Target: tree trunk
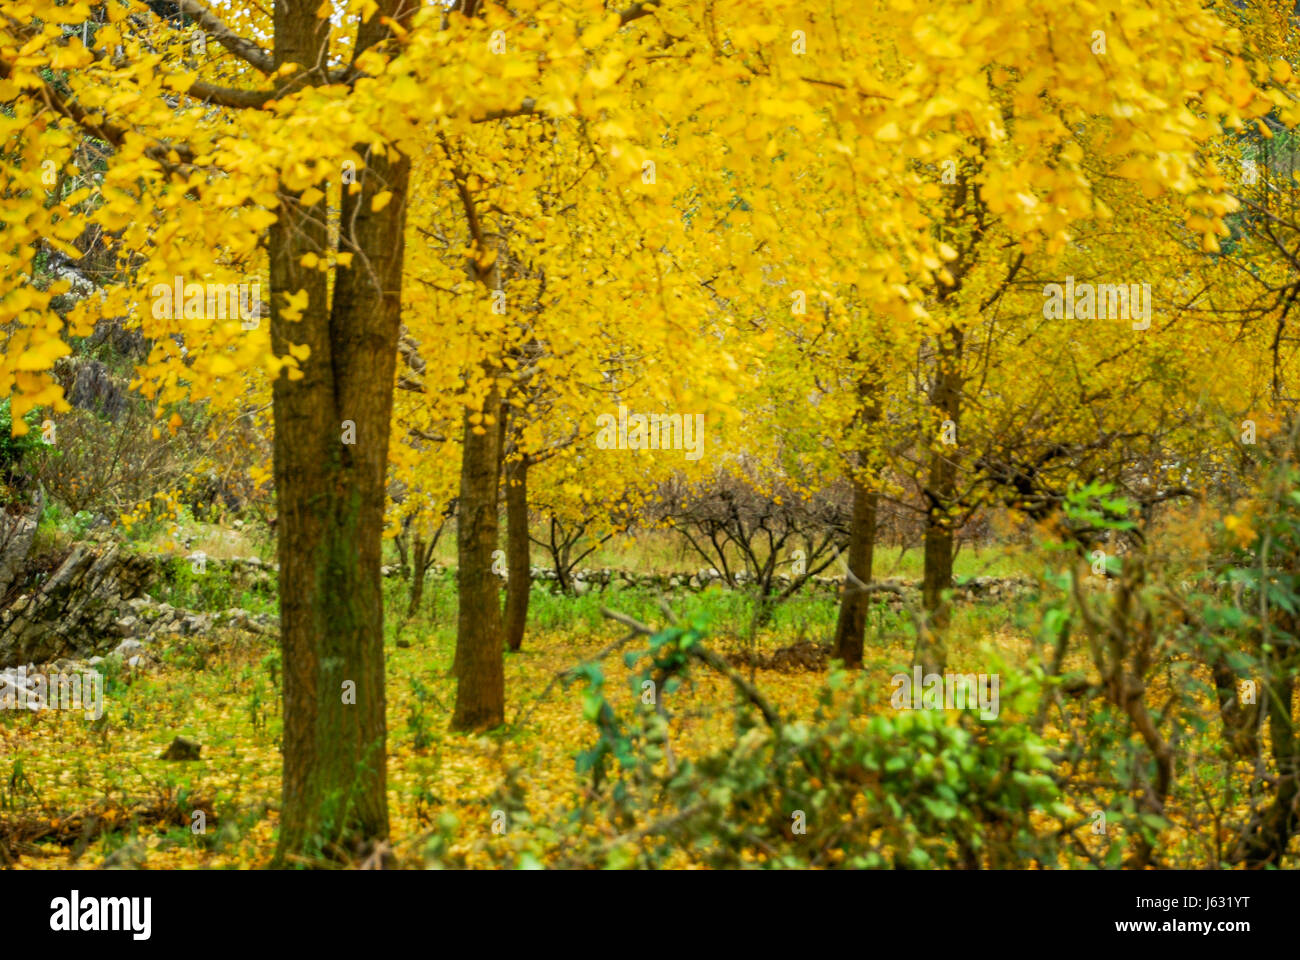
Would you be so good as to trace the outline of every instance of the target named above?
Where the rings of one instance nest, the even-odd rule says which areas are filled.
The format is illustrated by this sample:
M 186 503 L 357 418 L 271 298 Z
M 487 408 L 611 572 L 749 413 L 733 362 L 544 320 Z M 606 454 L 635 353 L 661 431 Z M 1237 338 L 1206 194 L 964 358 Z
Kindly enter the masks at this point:
M 1262 698 L 1268 721 L 1271 751 L 1276 769 L 1272 802 L 1252 819 L 1229 858 L 1252 869 L 1280 866 L 1300 823 L 1300 748 L 1293 719 L 1294 679 L 1300 658 L 1286 647 L 1276 644 L 1265 656 Z M 1293 636 L 1297 633 L 1295 617 L 1279 617 L 1283 632 Z
M 431 547 L 426 550 L 426 544 L 421 534 L 417 532 L 413 538 L 411 577 L 409 588 L 408 618 L 416 614 L 422 601 L 424 582 L 428 564 L 428 560 L 431 555 Z
M 951 614 L 949 601 L 943 594 L 951 588 L 953 565 L 953 533 L 936 510 L 928 512 L 924 541 L 923 605 L 927 615 L 917 645 L 916 662 L 921 664 L 927 672 L 942 673 L 946 665 L 946 633 L 950 624 Z
M 847 668 L 861 667 L 867 617 L 871 597 L 862 585 L 870 584 L 872 580 L 879 494 L 869 486 L 869 478 L 862 473 L 870 466 L 870 456 L 867 448 L 868 438 L 864 436 L 858 457 L 857 472 L 853 477 L 853 503 L 847 564 L 850 576 L 846 575 L 837 623 L 833 658 L 841 660 Z M 857 381 L 858 408 L 858 427 L 868 430 L 878 422 L 880 415 L 878 370 L 873 363 Z M 856 364 L 858 357 L 855 351 L 850 357 Z
M 394 544 L 398 553 L 399 563 L 399 574 L 403 579 L 410 578 L 410 565 L 411 517 L 403 517 L 399 534 L 394 539 Z
M 870 489 L 864 480 L 855 480 L 853 488 L 853 506 L 848 554 L 848 569 L 863 584 L 871 584 L 878 500 L 878 493 Z M 845 667 L 856 668 L 862 665 L 866 623 L 871 595 L 851 578 L 846 579 L 837 622 L 833 657 L 844 662 Z
M 521 649 L 525 631 L 531 587 L 530 542 L 528 524 L 527 474 L 529 465 L 527 458 L 523 457 L 513 462 L 508 471 L 506 489 L 507 519 L 507 560 L 508 572 L 505 620 L 505 637 L 508 648 L 513 652 Z
M 1240 699 L 1240 681 L 1237 673 L 1230 668 L 1224 656 L 1220 654 L 1212 661 L 1211 668 L 1225 741 L 1239 759 L 1254 759 L 1259 752 L 1258 732 L 1262 699 L 1253 704 L 1241 704 Z
M 386 471 L 399 322 L 409 161 L 392 147 L 383 158 L 372 153 L 355 197 L 343 190 L 340 221 L 351 226 L 350 243 L 363 252 L 354 268 L 336 267 L 332 305 L 325 272 L 301 266 L 302 255 L 329 253 L 326 200 L 305 208 L 295 195 L 282 189 L 278 220 L 269 230 L 272 346 L 275 355 L 286 355 L 290 344 L 306 344 L 311 352 L 297 381 L 281 374 L 273 384 L 283 687 L 283 796 L 276 864 L 363 855 L 388 836 L 382 599 L 380 570 Z M 317 18 L 311 0 L 281 0 L 274 5 L 275 67 L 291 62 L 310 72 L 326 62 L 329 20 Z M 282 316 L 286 294 L 306 290 L 310 303 L 297 321 Z M 359 29 L 358 48 L 369 46 L 388 33 L 379 16 Z M 393 193 L 390 205 L 374 213 L 371 199 L 383 189 Z M 381 3 L 380 13 L 400 18 L 391 0 Z
M 925 495 L 928 500 L 924 541 L 923 601 L 926 617 L 918 636 L 914 660 L 928 672 L 942 673 L 946 666 L 946 635 L 950 621 L 950 606 L 945 594 L 952 586 L 954 530 L 948 511 L 956 494 L 957 468 L 956 451 L 961 437 L 955 434 L 951 445 L 941 440 L 932 456 Z M 960 398 L 963 385 L 960 369 L 963 335 L 959 329 L 950 327 L 951 347 L 941 346 L 931 404 L 955 433 L 960 419 Z
M 561 532 L 561 541 L 556 540 L 557 523 L 553 514 L 550 520 L 550 542 L 549 549 L 552 559 L 552 565 L 556 575 L 556 582 L 559 594 L 567 596 L 573 595 L 572 586 L 568 579 L 568 549 L 567 534 Z
M 488 729 L 504 723 L 504 688 L 503 635 L 498 581 L 491 568 L 498 539 L 498 491 L 501 432 L 494 423 L 480 426 L 477 433 L 465 414 L 459 508 L 457 585 L 459 600 L 456 655 L 454 669 L 458 682 L 452 729 L 460 731 Z M 484 404 L 484 411 L 501 417 L 500 397 L 494 387 Z

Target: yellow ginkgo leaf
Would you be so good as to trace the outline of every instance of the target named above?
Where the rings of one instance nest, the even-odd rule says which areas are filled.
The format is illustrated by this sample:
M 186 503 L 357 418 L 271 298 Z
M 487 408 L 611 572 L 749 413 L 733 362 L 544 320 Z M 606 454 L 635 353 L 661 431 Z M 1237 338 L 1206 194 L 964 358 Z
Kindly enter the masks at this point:
M 52 338 L 43 341 L 34 347 L 28 349 L 19 356 L 16 366 L 17 371 L 40 371 L 47 370 L 53 367 L 55 360 L 72 352 L 70 347 L 57 338 Z
M 284 294 L 285 305 L 281 308 L 280 317 L 285 320 L 296 321 L 301 319 L 303 311 L 307 308 L 309 301 L 309 295 L 306 290 L 301 289 L 294 294 Z

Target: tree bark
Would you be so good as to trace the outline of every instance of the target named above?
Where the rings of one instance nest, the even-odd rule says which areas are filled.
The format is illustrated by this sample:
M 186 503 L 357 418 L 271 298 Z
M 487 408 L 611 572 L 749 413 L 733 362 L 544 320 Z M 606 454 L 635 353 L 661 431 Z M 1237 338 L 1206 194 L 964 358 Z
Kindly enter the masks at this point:
M 923 602 L 926 618 L 918 636 L 914 660 L 929 673 L 942 673 L 946 665 L 946 635 L 950 622 L 950 606 L 945 594 L 952 587 L 954 533 L 949 511 L 956 493 L 957 465 L 955 450 L 961 439 L 959 433 L 950 447 L 941 441 L 932 454 L 925 495 L 928 501 L 924 542 Z M 959 329 L 950 327 L 951 345 L 941 345 L 931 403 L 945 421 L 950 421 L 955 431 L 960 423 L 960 397 L 963 386 L 960 365 L 964 337 Z
M 946 665 L 946 635 L 951 619 L 950 603 L 943 593 L 951 588 L 953 567 L 953 534 L 941 515 L 941 511 L 932 508 L 928 514 L 924 540 L 923 605 L 926 612 L 925 622 L 918 640 L 916 660 L 928 672 L 942 673 Z
M 1240 681 L 1237 673 L 1228 666 L 1226 659 L 1221 653 L 1210 663 L 1225 741 L 1239 759 L 1254 759 L 1258 753 L 1259 745 L 1257 734 L 1262 700 L 1252 704 L 1240 704 Z
M 506 490 L 507 520 L 507 563 L 508 573 L 505 618 L 505 635 L 507 647 L 512 651 L 520 651 L 525 632 L 531 588 L 531 572 L 527 485 L 528 459 L 524 456 L 514 461 L 508 468 Z
M 411 573 L 411 579 L 409 587 L 409 600 L 407 614 L 408 618 L 413 616 L 417 613 L 422 601 L 424 584 L 431 548 L 426 553 L 426 544 L 421 534 L 417 532 L 413 538 Z
M 496 576 L 491 572 L 492 556 L 498 542 L 498 492 L 501 432 L 495 424 L 481 425 L 477 433 L 465 414 L 458 528 L 458 565 L 457 584 L 459 600 L 456 655 L 454 669 L 459 684 L 451 729 L 461 731 L 488 729 L 504 723 L 504 686 L 503 635 L 499 589 Z M 484 404 L 484 410 L 501 416 L 499 395 L 494 387 Z
M 846 577 L 836 628 L 833 658 L 844 661 L 845 668 L 857 668 L 862 666 L 866 623 L 870 602 L 870 594 L 856 583 L 853 578 L 864 584 L 871 584 L 878 501 L 878 493 L 870 488 L 864 480 L 856 478 L 853 487 L 853 506 L 848 553 L 848 567 L 853 577 Z
M 1229 859 L 1252 869 L 1280 866 L 1300 825 L 1300 747 L 1293 718 L 1296 673 L 1300 665 L 1300 657 L 1288 647 L 1276 644 L 1265 654 L 1262 699 L 1268 722 L 1270 747 L 1276 771 L 1272 785 L 1273 801 L 1255 816 L 1245 829 Z M 1298 624 L 1293 616 L 1277 615 L 1282 632 L 1295 637 Z
M 353 268 L 336 267 L 332 305 L 325 272 L 301 266 L 302 255 L 329 253 L 326 200 L 305 208 L 295 195 L 282 190 L 278 219 L 269 231 L 272 347 L 276 355 L 287 355 L 289 344 L 306 344 L 311 352 L 297 381 L 281 374 L 273 384 L 283 687 L 283 792 L 276 865 L 360 856 L 388 837 L 382 595 L 380 570 L 386 471 L 399 322 L 409 161 L 392 147 L 384 158 L 371 155 L 358 195 L 342 192 L 340 221 L 351 226 L 350 242 L 364 253 Z M 274 6 L 275 67 L 291 62 L 310 72 L 326 62 L 329 20 L 317 18 L 311 0 L 280 0 Z M 282 315 L 286 294 L 306 290 L 310 305 L 292 322 Z M 358 47 L 368 46 L 388 31 L 377 16 L 359 32 Z M 379 213 L 371 210 L 372 197 L 384 189 L 393 192 L 392 202 Z M 345 443 L 344 421 L 351 421 L 355 443 Z M 386 2 L 380 12 L 398 17 L 394 2 Z
M 400 576 L 405 579 L 409 577 L 411 572 L 409 551 L 410 533 L 410 518 L 408 517 L 403 520 L 401 532 L 394 539 L 394 543 L 398 552 Z
M 879 494 L 868 486 L 869 480 L 862 472 L 868 468 L 870 461 L 865 436 L 853 480 L 853 501 L 847 564 L 851 576 L 846 576 L 837 622 L 833 657 L 843 661 L 847 668 L 856 668 L 862 665 L 866 623 L 871 597 L 862 585 L 870 584 L 872 578 Z M 873 366 L 866 375 L 860 376 L 857 386 L 859 427 L 868 429 L 878 422 L 880 414 L 878 370 Z M 857 361 L 856 351 L 851 360 Z

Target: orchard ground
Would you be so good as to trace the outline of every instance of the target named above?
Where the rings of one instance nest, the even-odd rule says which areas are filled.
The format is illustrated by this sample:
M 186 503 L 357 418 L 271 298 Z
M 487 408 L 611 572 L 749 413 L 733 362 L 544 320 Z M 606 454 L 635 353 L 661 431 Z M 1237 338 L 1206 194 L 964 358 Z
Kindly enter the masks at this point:
M 183 638 L 160 652 L 158 664 L 135 670 L 107 661 L 106 716 L 99 724 L 71 712 L 0 711 L 0 849 L 8 848 L 13 867 L 39 869 L 77 867 L 242 868 L 266 866 L 274 853 L 280 789 L 280 655 L 274 635 Z M 433 576 L 418 616 L 406 618 L 406 583 L 395 576 L 385 582 L 391 844 L 395 865 L 417 868 L 450 858 L 462 865 L 543 865 L 551 828 L 593 797 L 574 760 L 594 739 L 577 684 L 553 683 L 558 674 L 595 655 L 627 631 L 601 614 L 604 605 L 650 623 L 663 623 L 658 597 L 638 588 L 566 597 L 535 589 L 524 650 L 506 655 L 507 725 L 482 735 L 448 732 L 456 682 L 450 676 L 455 640 L 455 589 L 449 578 Z M 835 629 L 836 597 L 802 594 L 779 608 L 771 625 L 750 638 L 751 600 L 742 593 L 716 587 L 671 598 L 678 615 L 704 614 L 711 625 L 707 643 L 723 655 L 767 654 L 800 641 L 823 642 Z M 1180 769 L 1157 841 L 1163 862 L 1195 866 L 1216 860 L 1223 842 L 1201 786 L 1208 775 L 1245 803 L 1252 773 L 1249 764 L 1213 756 Z M 985 672 L 992 659 L 1025 669 L 1035 657 L 1036 600 L 958 606 L 951 633 L 951 671 Z M 671 746 L 679 757 L 694 756 L 724 741 L 735 720 L 730 682 L 716 673 L 699 672 L 664 700 L 671 715 Z M 863 676 L 874 701 L 870 713 L 892 714 L 890 677 L 909 666 L 915 633 L 908 616 L 880 603 L 872 610 Z M 828 680 L 827 669 L 740 669 L 786 718 L 809 719 Z M 1097 833 L 1095 812 L 1064 799 L 1069 811 L 1037 818 L 1045 836 L 1069 828 L 1086 851 L 1063 846 L 1057 866 L 1087 865 L 1089 855 L 1102 859 L 1116 832 Z M 1029 571 L 1050 559 L 1033 550 L 966 549 L 959 554 L 958 576 Z M 611 844 L 611 863 L 635 864 L 644 838 L 599 815 L 583 829 Z M 628 665 L 614 655 L 603 662 L 610 702 L 619 708 L 634 703 Z M 194 528 L 192 544 L 250 552 L 257 546 L 239 531 Z M 632 556 L 611 551 L 592 560 L 653 566 L 672 558 L 652 537 Z M 200 760 L 179 762 L 160 758 L 176 735 L 200 743 Z M 883 570 L 896 558 L 904 576 L 918 563 L 914 551 L 883 551 Z M 662 866 L 693 867 L 699 860 L 685 844 Z M 1044 738 L 1068 747 L 1073 732 L 1047 723 Z M 1002 724 L 1028 721 L 1014 703 L 1003 706 Z M 748 854 L 758 866 L 768 854 L 759 847 Z M 1207 721 L 1216 713 L 1212 696 L 1203 704 Z M 436 858 L 429 853 L 434 837 L 444 838 Z

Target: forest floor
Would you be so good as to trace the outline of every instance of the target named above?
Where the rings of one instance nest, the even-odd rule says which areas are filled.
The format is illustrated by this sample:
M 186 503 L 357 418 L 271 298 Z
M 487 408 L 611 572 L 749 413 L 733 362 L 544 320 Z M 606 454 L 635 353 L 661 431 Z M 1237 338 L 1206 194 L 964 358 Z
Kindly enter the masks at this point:
M 253 868 L 268 865 L 274 851 L 280 784 L 280 655 L 272 636 L 234 636 L 179 640 L 146 669 L 109 668 L 104 717 L 98 722 L 69 711 L 0 711 L 0 849 L 7 843 L 17 867 Z M 387 584 L 388 776 L 392 847 L 400 866 L 421 866 L 430 837 L 454 817 L 452 852 L 469 865 L 488 865 L 521 848 L 521 832 L 559 821 L 584 797 L 584 779 L 575 772 L 574 759 L 596 736 L 583 714 L 581 683 L 566 689 L 555 677 L 627 633 L 600 613 L 604 604 L 647 622 L 662 622 L 655 597 L 636 589 L 568 598 L 535 592 L 524 649 L 505 657 L 507 725 L 486 735 L 463 735 L 447 731 L 456 691 L 449 673 L 454 649 L 454 597 L 447 581 L 431 582 L 423 616 L 406 621 L 401 581 Z M 1033 653 L 1026 611 L 999 604 L 959 606 L 953 626 L 949 669 L 979 671 L 991 658 L 1024 665 Z M 674 750 L 687 757 L 724 741 L 734 720 L 733 693 L 724 677 L 703 670 L 672 696 Z M 867 674 L 879 709 L 889 710 L 892 677 L 911 662 L 913 632 L 904 616 L 881 607 L 868 627 Z M 805 639 L 823 640 L 834 631 L 835 601 L 825 596 L 793 599 L 753 641 L 752 650 L 767 654 Z M 707 644 L 726 655 L 746 650 L 747 614 L 742 596 L 715 588 L 682 598 L 680 614 L 706 610 L 715 626 Z M 827 680 L 826 669 L 743 669 L 783 714 L 807 718 Z M 1177 801 L 1162 839 L 1199 860 L 1211 843 L 1191 799 L 1181 823 Z M 618 655 L 603 661 L 610 703 L 632 703 L 631 672 Z M 509 781 L 525 795 L 529 823 L 520 831 L 503 822 L 501 789 Z M 177 735 L 202 745 L 199 760 L 161 759 Z M 1049 725 L 1045 732 L 1067 745 L 1070 735 Z M 684 851 L 673 866 L 694 865 Z M 202 832 L 195 832 L 196 811 L 202 811 Z M 1179 796 L 1195 797 L 1190 781 Z M 616 835 L 612 824 L 592 828 Z

